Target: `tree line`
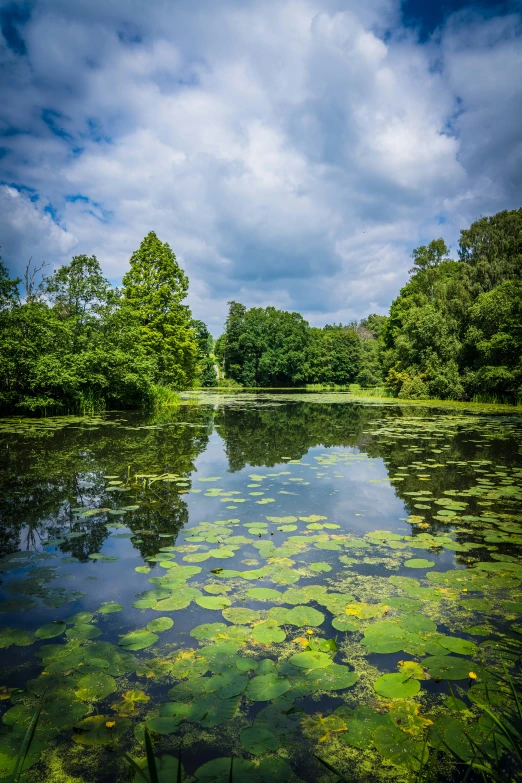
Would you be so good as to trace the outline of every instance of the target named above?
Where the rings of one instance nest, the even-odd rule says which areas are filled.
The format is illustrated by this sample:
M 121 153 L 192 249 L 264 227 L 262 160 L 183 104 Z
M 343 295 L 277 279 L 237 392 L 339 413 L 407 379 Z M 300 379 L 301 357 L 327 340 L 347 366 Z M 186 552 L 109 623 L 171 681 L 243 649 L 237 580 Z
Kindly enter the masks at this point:
M 372 314 L 358 322 L 311 327 L 301 315 L 270 307 L 249 309 L 238 302 L 230 302 L 224 333 L 214 342 L 204 322 L 194 320 L 186 303 L 188 279 L 171 248 L 151 231 L 133 254 L 120 288 L 113 288 L 103 276 L 96 257 L 80 255 L 38 283 L 39 269 L 28 265 L 23 280 L 11 278 L 0 259 L 0 409 L 7 411 L 78 411 L 105 408 L 151 407 L 172 397 L 174 389 L 216 385 L 215 360 L 219 362 L 228 381 L 250 387 L 302 386 L 306 384 L 384 386 L 388 393 L 400 398 L 485 399 L 514 402 L 522 400 L 522 208 L 481 218 L 461 232 L 456 259 L 452 259 L 443 238 L 415 249 L 409 280 L 392 303 L 388 316 Z
M 194 385 L 213 385 L 216 381 L 212 353 L 212 338 L 205 324 L 192 319 L 190 310 L 184 302 L 188 291 L 188 280 L 169 245 L 160 241 L 154 232 L 150 232 L 130 258 L 130 267 L 123 277 L 121 288 L 113 288 L 103 276 L 96 256 L 78 255 L 51 275 L 37 282 L 38 269 L 27 267 L 25 275 L 25 297 L 20 295 L 21 279 L 10 279 L 5 265 L 0 261 L 0 409 L 12 411 L 78 411 L 105 408 L 154 406 L 157 400 L 172 397 L 172 391 Z
M 357 323 L 312 327 L 298 314 L 278 310 L 272 307 L 248 309 L 240 303 L 230 301 L 224 334 L 216 341 L 215 352 L 228 378 L 245 386 L 294 386 L 310 383 L 333 384 L 359 383 L 363 386 L 384 384 L 389 393 L 400 398 L 481 399 L 516 402 L 522 400 L 522 208 L 481 218 L 461 232 L 457 259 L 451 259 L 446 243 L 440 238 L 414 250 L 410 279 L 393 302 L 388 316 L 371 315 Z

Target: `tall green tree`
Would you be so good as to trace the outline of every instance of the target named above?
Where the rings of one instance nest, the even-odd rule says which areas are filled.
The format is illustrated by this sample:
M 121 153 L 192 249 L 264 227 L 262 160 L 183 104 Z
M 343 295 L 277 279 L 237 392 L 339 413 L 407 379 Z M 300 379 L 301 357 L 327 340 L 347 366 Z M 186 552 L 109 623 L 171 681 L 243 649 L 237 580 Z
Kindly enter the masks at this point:
M 138 320 L 140 327 L 140 340 L 147 351 L 155 357 L 157 369 L 156 381 L 177 388 L 184 388 L 191 385 L 196 375 L 197 367 L 198 348 L 191 322 L 191 314 L 187 305 L 183 304 L 188 292 L 188 278 L 177 262 L 175 255 L 167 243 L 161 242 L 153 231 L 144 238 L 139 248 L 131 257 L 129 270 L 123 277 L 123 290 L 124 304 Z
M 309 382 L 314 383 L 347 385 L 354 382 L 361 368 L 362 358 L 362 343 L 360 337 L 354 329 L 346 329 L 337 326 L 323 329 L 317 328 L 310 328 L 309 337 L 306 355 L 307 362 L 306 375 Z
M 21 281 L 21 278 L 10 278 L 9 273 L 0 256 L 0 310 L 14 304 L 18 298 L 18 286 Z
M 193 320 L 192 325 L 195 333 L 195 337 L 198 348 L 198 357 L 197 361 L 198 375 L 197 379 L 199 384 L 204 387 L 212 387 L 217 385 L 215 365 L 215 360 L 213 354 L 213 339 L 205 323 L 200 320 Z

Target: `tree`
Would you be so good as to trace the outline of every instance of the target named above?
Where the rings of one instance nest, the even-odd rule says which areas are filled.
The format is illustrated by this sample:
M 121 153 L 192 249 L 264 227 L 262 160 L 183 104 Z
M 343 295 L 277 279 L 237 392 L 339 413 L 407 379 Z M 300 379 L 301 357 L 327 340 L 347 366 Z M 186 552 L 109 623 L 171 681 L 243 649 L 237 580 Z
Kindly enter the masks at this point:
M 213 344 L 213 339 L 205 323 L 200 320 L 195 320 L 191 323 L 195 333 L 195 337 L 198 348 L 198 376 L 200 385 L 204 387 L 212 387 L 217 385 L 217 381 L 215 367 L 215 361 L 212 354 Z
M 507 280 L 522 280 L 522 207 L 521 209 L 500 212 L 492 216 L 482 217 L 471 225 L 469 229 L 462 230 L 459 242 L 459 257 L 465 278 L 474 298 Z
M 313 383 L 334 384 L 345 385 L 354 382 L 361 368 L 362 356 L 362 345 L 360 337 L 354 329 L 345 329 L 341 327 L 332 327 L 323 329 L 311 328 L 307 352 L 307 376 L 309 381 Z
M 502 283 L 491 291 L 481 294 L 470 310 L 470 325 L 466 334 L 464 349 L 467 368 L 464 372 L 469 395 L 485 393 L 509 398 L 515 402 L 522 397 L 522 282 L 510 280 Z
M 124 306 L 129 308 L 140 324 L 140 339 L 147 351 L 155 357 L 157 369 L 156 381 L 177 388 L 184 388 L 191 384 L 196 374 L 198 349 L 191 323 L 191 314 L 188 306 L 183 304 L 188 292 L 188 278 L 178 264 L 175 255 L 167 243 L 162 243 L 154 232 L 150 232 L 143 240 L 138 250 L 130 258 L 130 269 L 123 277 Z
M 439 238 L 430 242 L 427 246 L 420 246 L 412 251 L 412 257 L 414 261 L 414 265 L 410 271 L 410 274 L 415 274 L 420 271 L 424 271 L 435 268 L 445 261 L 449 260 L 449 251 L 443 239 Z
M 12 305 L 17 301 L 18 285 L 22 280 L 19 278 L 10 278 L 6 267 L 0 258 L 0 310 L 1 310 Z

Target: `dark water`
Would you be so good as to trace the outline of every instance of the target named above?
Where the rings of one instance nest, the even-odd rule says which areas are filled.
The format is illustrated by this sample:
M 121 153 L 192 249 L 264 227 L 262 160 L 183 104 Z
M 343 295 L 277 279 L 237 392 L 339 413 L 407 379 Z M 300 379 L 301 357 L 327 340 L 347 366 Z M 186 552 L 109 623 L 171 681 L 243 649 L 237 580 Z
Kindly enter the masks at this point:
M 512 710 L 509 692 L 495 676 L 503 659 L 512 667 L 522 604 L 522 466 L 520 417 L 452 410 L 355 404 L 345 397 L 273 395 L 208 396 L 201 403 L 150 416 L 117 413 L 85 419 L 9 420 L 0 421 L 0 641 L 3 724 L 0 736 L 0 776 L 10 776 L 27 728 L 44 692 L 44 705 L 26 764 L 32 780 L 129 780 L 128 767 L 114 749 L 116 743 L 138 759 L 144 756 L 143 729 L 148 724 L 165 781 L 174 779 L 180 745 L 186 774 L 200 781 L 229 781 L 229 756 L 236 758 L 234 781 L 336 779 L 312 755 L 317 754 L 356 780 L 415 780 L 419 765 L 436 756 L 432 779 L 462 779 L 475 740 L 490 751 L 490 760 L 512 775 L 510 752 L 497 747 L 483 710 L 486 681 L 498 710 Z

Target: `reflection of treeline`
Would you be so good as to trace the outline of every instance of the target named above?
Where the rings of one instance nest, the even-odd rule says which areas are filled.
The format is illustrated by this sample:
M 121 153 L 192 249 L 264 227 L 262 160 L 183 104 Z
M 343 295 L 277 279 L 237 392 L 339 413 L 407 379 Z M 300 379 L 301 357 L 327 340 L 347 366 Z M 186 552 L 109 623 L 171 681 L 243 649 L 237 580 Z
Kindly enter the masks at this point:
M 171 410 L 170 425 L 165 424 L 165 414 L 161 414 L 164 425 L 157 429 L 135 429 L 140 423 L 153 424 L 151 418 L 144 422 L 134 415 L 121 425 L 108 424 L 82 429 L 65 428 L 46 438 L 7 436 L 0 453 L 0 555 L 15 551 L 20 548 L 30 548 L 49 538 L 60 537 L 64 529 L 87 534 L 60 545 L 62 553 L 83 559 L 98 551 L 108 534 L 106 525 L 122 521 L 133 530 L 146 530 L 139 547 L 143 554 L 155 554 L 161 544 L 160 533 L 175 534 L 187 520 L 186 504 L 173 483 L 156 483 L 151 491 L 140 486 L 124 492 L 105 492 L 108 482 L 103 476 L 112 475 L 125 480 L 129 473 L 173 473 L 190 477 L 196 457 L 207 447 L 211 414 L 207 408 L 191 407 Z M 104 513 L 91 517 L 78 517 L 72 509 L 116 508 L 139 503 L 139 509 L 121 516 Z M 178 421 L 206 425 L 202 427 L 176 426 Z
M 364 428 L 375 415 L 375 409 L 354 404 L 320 404 L 300 402 L 294 404 L 258 406 L 254 405 L 239 409 L 232 407 L 220 408 L 214 417 L 217 430 L 225 442 L 225 448 L 231 471 L 241 470 L 246 464 L 270 467 L 281 462 L 284 457 L 299 459 L 311 448 L 321 445 L 327 448 L 334 446 L 347 447 L 357 446 L 361 443 Z

